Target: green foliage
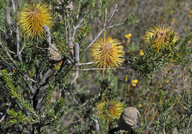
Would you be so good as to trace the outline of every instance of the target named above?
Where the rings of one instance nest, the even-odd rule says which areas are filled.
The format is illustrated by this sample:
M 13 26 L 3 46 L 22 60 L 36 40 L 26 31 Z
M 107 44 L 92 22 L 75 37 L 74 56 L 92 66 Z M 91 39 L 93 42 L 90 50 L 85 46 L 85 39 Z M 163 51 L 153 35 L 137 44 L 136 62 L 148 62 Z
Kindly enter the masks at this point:
M 9 124 L 10 122 L 12 126 L 13 125 L 17 123 L 19 123 L 17 124 L 23 123 L 21 124 L 32 123 L 36 121 L 32 119 L 31 118 L 26 116 L 22 111 L 17 111 L 19 112 L 14 111 L 14 109 L 10 109 L 12 110 L 9 110 L 8 114 L 10 117 L 10 119 Z
M 21 108 L 26 111 L 26 115 L 27 114 L 32 118 L 37 121 L 39 120 L 39 117 L 36 112 L 31 105 L 28 100 L 25 100 L 20 92 L 21 92 L 21 87 L 19 86 L 18 85 L 15 89 L 14 83 L 13 85 L 12 80 L 8 74 L 4 69 L 2 72 L 2 75 L 4 79 L 9 90 L 10 95 L 11 97 L 16 99 L 16 101 Z M 16 122 L 15 121 L 14 119 L 15 115 L 14 117 L 12 114 L 13 118 L 14 121 L 10 121 L 12 122 Z M 19 113 L 18 116 L 21 116 L 21 113 Z M 28 111 L 30 113 L 27 113 Z M 13 111 L 12 112 L 13 114 Z

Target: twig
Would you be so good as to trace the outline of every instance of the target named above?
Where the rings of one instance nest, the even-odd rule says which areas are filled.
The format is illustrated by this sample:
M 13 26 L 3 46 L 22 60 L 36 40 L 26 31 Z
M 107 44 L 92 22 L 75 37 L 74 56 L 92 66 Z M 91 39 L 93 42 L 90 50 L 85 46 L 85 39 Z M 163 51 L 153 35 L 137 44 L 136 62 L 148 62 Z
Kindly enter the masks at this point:
M 157 114 L 158 110 L 156 110 L 151 120 L 151 122 L 150 120 L 147 126 L 147 129 L 145 133 L 146 134 L 148 134 L 149 127 L 152 123 L 154 119 Z
M 13 0 L 12 1 L 12 3 L 14 12 L 16 12 L 15 4 Z
M 26 45 L 26 44 L 25 42 L 22 48 L 21 47 L 20 54 L 21 54 L 24 49 Z
M 37 81 L 33 80 L 35 79 L 30 78 L 26 75 L 23 76 L 28 80 L 33 81 L 31 82 L 37 83 Z
M 111 21 L 117 11 L 117 5 L 115 5 L 113 12 L 111 16 L 106 25 L 105 24 L 101 30 L 93 40 L 87 47 L 86 49 L 87 49 L 92 46 L 92 45 L 100 36 L 107 27 L 107 26 Z
M 76 65 L 80 66 L 89 65 L 93 64 L 95 62 L 87 62 L 85 63 L 77 63 Z
M 126 24 L 126 22 L 124 22 L 116 24 L 106 27 L 106 29 L 110 29 L 111 28 L 120 26 Z
M 11 105 L 11 101 L 9 104 L 8 102 L 8 107 L 4 116 L 0 119 L 0 124 L 2 122 L 8 113 L 9 110 Z
M 186 134 L 189 134 L 189 130 L 192 118 L 192 114 L 191 113 L 190 118 L 188 124 L 187 130 Z
M 62 2 L 61 4 L 60 0 L 57 0 L 57 1 L 61 6 Z
M 99 123 L 97 119 L 93 119 L 95 123 L 95 128 L 97 132 L 101 129 L 100 128 Z
M 115 14 L 118 10 L 117 9 L 117 3 L 114 8 L 113 12 L 110 18 L 107 23 L 108 25 L 110 23 Z
M 9 66 L 13 69 L 17 69 L 13 66 L 8 62 L 0 55 L 0 58 Z
M 163 129 L 163 134 L 166 134 L 165 130 L 165 126 Z
M 49 46 L 55 51 L 59 53 L 61 53 L 53 47 L 51 43 L 51 33 L 48 26 L 44 25 L 43 28 L 46 33 L 46 40 Z
M 111 29 L 109 28 L 117 27 L 127 24 L 127 23 L 132 21 L 135 17 L 134 15 L 129 21 L 128 19 L 123 22 L 116 24 L 111 25 L 106 27 L 106 29 Z
M 77 69 L 80 71 L 102 71 L 107 69 L 108 70 L 121 70 L 130 69 L 130 67 L 121 67 L 119 68 L 95 68 L 81 69 Z M 72 71 L 74 71 L 73 69 Z
M 76 33 L 76 31 L 80 26 L 83 21 L 83 19 L 81 19 L 79 23 L 75 26 L 73 24 L 73 32 L 72 39 L 73 41 Z
M 7 48 L 5 46 L 1 45 L 3 49 L 6 53 L 15 66 L 16 66 L 16 63 L 13 59 L 9 53 Z
M 73 100 L 76 104 L 77 105 L 79 105 L 78 101 L 74 98 L 70 91 L 68 91 L 68 92 Z
M 43 78 L 40 83 L 44 83 L 52 76 L 54 72 L 50 69 L 45 73 L 45 74 Z
M 98 99 L 101 95 L 100 94 L 95 97 L 88 100 L 84 103 L 83 103 L 81 107 L 83 108 L 84 107 L 88 104 Z
M 107 27 L 103 27 L 102 29 L 94 39 L 87 47 L 86 49 L 87 49 L 92 46 L 92 45 L 100 36 L 106 28 Z

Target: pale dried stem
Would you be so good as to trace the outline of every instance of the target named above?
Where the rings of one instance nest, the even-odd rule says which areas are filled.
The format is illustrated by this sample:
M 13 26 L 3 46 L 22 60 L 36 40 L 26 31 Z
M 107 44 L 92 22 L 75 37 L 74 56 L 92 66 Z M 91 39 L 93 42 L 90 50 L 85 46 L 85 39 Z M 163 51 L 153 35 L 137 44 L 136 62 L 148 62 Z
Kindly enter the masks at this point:
M 11 101 L 9 104 L 8 102 L 8 107 L 4 116 L 0 119 L 0 123 L 4 120 L 9 111 L 11 105 Z
M 121 67 L 119 68 L 95 68 L 81 69 L 77 69 L 80 71 L 102 71 L 107 69 L 108 70 L 121 70 L 130 69 L 130 67 Z M 73 71 L 74 71 L 74 70 L 73 69 Z
M 91 65 L 95 63 L 93 62 L 88 62 L 84 63 L 77 63 L 77 65 L 82 66 L 87 65 Z
M 87 47 L 86 49 L 87 49 L 92 46 L 92 45 L 100 36 L 104 31 L 106 29 L 110 27 L 110 26 L 108 26 L 112 19 L 115 15 L 115 14 L 117 11 L 117 5 L 115 5 L 113 12 L 111 16 L 107 22 L 107 24 L 102 26 L 104 27 L 101 29 L 101 30 L 93 40 Z M 111 27 L 111 28 L 112 28 L 113 27 Z
M 12 4 L 14 12 L 16 12 L 15 4 L 14 0 L 12 0 Z

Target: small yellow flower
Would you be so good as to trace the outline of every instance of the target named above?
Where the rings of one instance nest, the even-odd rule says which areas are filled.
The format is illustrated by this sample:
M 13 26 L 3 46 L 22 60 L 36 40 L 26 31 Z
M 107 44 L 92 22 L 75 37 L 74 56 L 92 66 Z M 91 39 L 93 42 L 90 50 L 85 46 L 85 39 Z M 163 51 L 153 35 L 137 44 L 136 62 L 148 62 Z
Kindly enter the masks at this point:
M 175 18 L 172 18 L 171 21 L 171 25 L 174 25 L 175 21 Z
M 133 87 L 137 87 L 136 86 L 138 82 L 138 81 L 139 80 L 135 79 L 131 81 L 131 84 Z
M 150 43 L 151 39 L 155 38 L 154 39 L 152 43 L 152 45 L 155 49 L 156 47 L 156 52 L 159 52 L 160 49 L 167 45 L 169 45 L 170 42 L 169 42 L 171 35 L 174 31 L 169 28 L 165 28 L 163 25 L 159 25 L 159 26 L 151 28 L 146 34 L 145 37 L 145 43 Z M 172 40 L 173 43 L 176 42 L 177 38 L 177 35 L 176 32 L 173 38 L 173 42 Z
M 190 10 L 189 13 L 192 14 L 192 10 Z
M 164 81 L 167 83 L 169 83 L 169 80 Z
M 144 55 L 143 49 L 142 48 L 139 52 L 139 55 L 142 56 Z
M 136 87 L 136 84 L 134 83 L 131 85 L 134 87 Z
M 126 34 L 125 37 L 127 39 L 131 39 L 129 38 L 133 35 L 130 33 L 128 34 Z
M 108 37 L 107 39 L 103 38 L 105 39 L 100 38 L 97 42 L 92 45 L 91 50 L 91 55 L 96 64 L 101 68 L 109 68 L 118 67 L 123 63 L 124 59 L 124 55 L 123 46 L 119 45 L 122 43 L 116 39 L 112 39 L 112 37 Z
M 113 99 L 109 100 L 103 100 L 96 105 L 96 109 L 97 113 L 103 120 L 103 121 L 107 122 L 111 122 L 114 121 L 114 120 L 119 118 L 123 110 L 124 110 L 123 105 L 121 102 Z
M 142 104 L 139 103 L 138 106 L 140 109 L 142 106 Z
M 47 6 L 47 5 L 41 3 L 37 4 L 37 5 L 33 3 L 34 4 L 28 4 L 23 7 L 19 12 L 17 18 L 20 30 L 24 33 L 24 36 L 34 38 L 36 37 L 38 39 L 43 37 L 44 30 L 43 29 L 43 25 L 47 25 L 50 28 L 52 24 L 52 15 Z
M 125 37 L 127 40 L 126 45 L 128 46 L 130 43 L 132 34 L 126 34 Z

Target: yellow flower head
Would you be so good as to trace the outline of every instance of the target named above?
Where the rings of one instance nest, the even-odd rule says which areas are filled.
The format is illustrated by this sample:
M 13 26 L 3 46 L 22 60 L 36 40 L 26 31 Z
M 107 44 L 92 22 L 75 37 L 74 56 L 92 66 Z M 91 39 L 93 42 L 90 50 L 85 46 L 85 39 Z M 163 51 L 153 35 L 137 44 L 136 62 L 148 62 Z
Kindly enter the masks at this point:
M 142 56 L 144 55 L 143 49 L 142 48 L 139 52 L 139 55 Z
M 168 45 L 171 37 L 171 35 L 173 32 L 174 31 L 169 28 L 165 28 L 163 25 L 159 25 L 159 26 L 151 28 L 146 34 L 145 37 L 145 41 L 146 43 L 150 43 L 150 39 L 153 39 L 154 37 L 154 40 L 152 44 L 153 47 L 156 48 L 156 52 L 159 52 L 160 49 L 165 46 Z M 176 32 L 175 34 L 172 41 L 173 43 L 176 42 L 177 38 Z
M 123 46 L 119 45 L 122 43 L 116 39 L 111 39 L 113 38 L 109 37 L 106 40 L 104 37 L 104 40 L 101 38 L 95 43 L 92 45 L 91 50 L 91 55 L 93 58 L 93 59 L 98 66 L 102 68 L 109 68 L 118 67 L 123 63 L 124 59 L 124 55 Z
M 112 122 L 114 120 L 119 118 L 123 110 L 124 110 L 123 105 L 121 102 L 111 99 L 112 100 L 103 100 L 96 105 L 96 110 L 98 115 L 106 122 Z
M 43 32 L 44 34 L 43 25 L 47 25 L 50 29 L 52 22 L 52 15 L 47 6 L 47 5 L 41 3 L 37 4 L 37 5 L 33 3 L 34 4 L 28 4 L 23 7 L 18 14 L 18 22 L 20 30 L 24 33 L 24 36 L 34 38 L 34 37 L 38 39 L 39 37 L 42 38 Z

